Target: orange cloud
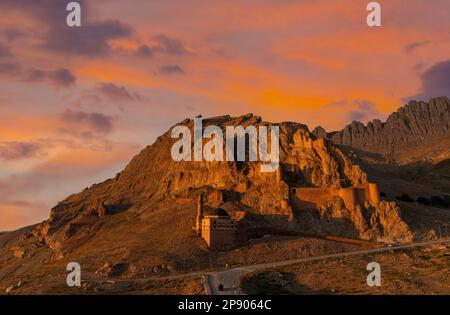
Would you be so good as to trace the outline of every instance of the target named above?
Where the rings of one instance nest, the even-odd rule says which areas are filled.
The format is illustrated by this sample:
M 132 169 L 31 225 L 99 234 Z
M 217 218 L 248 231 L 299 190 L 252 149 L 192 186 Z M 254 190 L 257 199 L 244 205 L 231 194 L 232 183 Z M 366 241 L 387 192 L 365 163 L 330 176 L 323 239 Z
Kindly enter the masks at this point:
M 11 201 L 3 200 L 0 206 L 0 231 L 7 231 L 11 230 L 16 229 L 20 227 L 37 223 L 47 216 L 49 211 L 48 207 L 44 204 L 24 201 Z
M 372 113 L 381 114 L 392 111 L 401 104 L 402 97 L 415 94 L 420 88 L 420 72 L 439 61 L 449 60 L 450 42 L 444 31 L 449 27 L 449 14 L 441 2 L 408 1 L 408 7 L 401 1 L 383 1 L 383 26 L 379 29 L 369 29 L 365 24 L 367 0 L 356 0 L 342 5 L 342 1 L 319 0 L 315 1 L 268 1 L 250 0 L 236 6 L 236 1 L 150 2 L 142 1 L 134 6 L 124 6 L 119 0 L 97 5 L 95 20 L 117 19 L 134 29 L 125 38 L 105 37 L 108 53 L 99 58 L 62 53 L 67 47 L 50 51 L 42 46 L 43 35 L 50 30 L 32 15 L 15 11 L 8 12 L 0 22 L 0 29 L 20 28 L 26 35 L 9 42 L 0 31 L 0 39 L 13 53 L 15 61 L 25 69 L 66 67 L 76 73 L 78 85 L 64 91 L 52 89 L 44 81 L 35 90 L 17 78 L 1 77 L 0 91 L 9 98 L 1 104 L 0 137 L 1 141 L 49 141 L 46 154 L 35 159 L 3 162 L 0 174 L 2 178 L 17 174 L 5 196 L 20 200 L 50 204 L 81 187 L 109 176 L 137 152 L 137 148 L 128 143 L 129 139 L 142 139 L 147 117 L 159 122 L 158 131 L 170 123 L 198 111 L 205 115 L 229 113 L 236 115 L 250 110 L 270 121 L 295 120 L 314 126 L 320 124 L 329 129 L 339 129 L 348 121 L 356 99 L 373 103 Z M 70 125 L 61 121 L 60 114 L 69 109 L 73 112 L 98 110 L 109 117 L 120 116 L 111 131 L 96 139 L 83 138 L 82 132 L 92 124 L 81 126 L 72 120 Z M 142 98 L 118 112 L 109 106 L 113 99 L 104 100 L 96 94 L 101 83 L 115 83 L 139 94 Z M 4 200 L 0 215 L 4 227 L 44 218 L 39 206 L 31 214 L 25 203 Z M 166 76 L 157 70 L 167 65 L 178 66 L 185 74 Z M 405 47 L 424 40 L 429 43 L 406 54 Z M 77 102 L 87 90 L 93 95 L 89 102 Z M 148 51 L 140 56 L 136 53 L 142 45 L 148 45 Z M 29 199 L 38 194 L 41 201 Z M 165 106 L 174 100 L 173 107 Z
M 28 114 L 21 112 L 9 111 L 2 114 L 0 118 L 0 139 L 11 141 L 22 141 L 36 138 L 36 136 L 43 137 L 53 134 L 55 129 L 54 127 L 57 123 L 57 118 L 48 115 Z

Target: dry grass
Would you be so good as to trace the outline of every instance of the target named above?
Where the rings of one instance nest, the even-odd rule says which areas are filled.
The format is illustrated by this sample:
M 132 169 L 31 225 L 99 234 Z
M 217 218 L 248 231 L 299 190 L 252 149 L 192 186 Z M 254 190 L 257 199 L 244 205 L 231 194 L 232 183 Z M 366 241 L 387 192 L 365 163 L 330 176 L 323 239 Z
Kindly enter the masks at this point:
M 363 256 L 355 256 L 337 259 L 299 264 L 248 275 L 241 282 L 243 290 L 248 293 L 267 294 L 395 294 L 450 294 L 450 276 L 448 272 L 450 265 L 450 249 L 439 245 L 423 249 L 405 250 L 397 252 Z M 366 283 L 366 278 L 369 273 L 366 269 L 367 264 L 373 261 L 378 262 L 381 266 L 382 287 L 369 287 Z

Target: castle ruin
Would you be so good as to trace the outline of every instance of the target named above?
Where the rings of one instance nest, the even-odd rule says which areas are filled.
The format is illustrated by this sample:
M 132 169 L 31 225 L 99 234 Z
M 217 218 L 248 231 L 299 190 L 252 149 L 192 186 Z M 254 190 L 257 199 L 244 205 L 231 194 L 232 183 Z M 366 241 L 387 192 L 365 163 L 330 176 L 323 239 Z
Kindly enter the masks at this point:
M 196 231 L 197 235 L 203 238 L 206 242 L 209 248 L 215 250 L 221 250 L 233 247 L 237 241 L 237 224 L 236 220 L 232 219 L 228 213 L 224 209 L 204 206 L 203 201 L 203 196 L 200 192 L 198 199 L 197 206 Z
M 331 201 L 333 197 L 337 196 L 342 199 L 347 209 L 354 210 L 357 206 L 364 207 L 368 203 L 372 205 L 377 205 L 380 201 L 378 186 L 376 183 L 366 183 L 353 187 L 338 188 L 338 189 L 327 187 L 309 187 L 291 188 L 291 202 L 299 209 L 317 208 L 326 203 Z

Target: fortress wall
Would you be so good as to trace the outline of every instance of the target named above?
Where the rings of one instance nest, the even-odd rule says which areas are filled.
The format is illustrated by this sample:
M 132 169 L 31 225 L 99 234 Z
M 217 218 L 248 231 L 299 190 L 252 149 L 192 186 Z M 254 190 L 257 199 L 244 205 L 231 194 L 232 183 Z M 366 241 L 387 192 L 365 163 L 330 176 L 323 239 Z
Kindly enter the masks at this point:
M 291 197 L 291 201 L 296 209 L 304 209 L 317 208 L 321 205 L 327 202 L 331 201 L 332 194 L 330 188 L 324 188 L 317 187 L 313 188 L 295 188 L 295 193 Z
M 356 193 L 357 201 L 359 205 L 365 205 L 366 201 L 370 201 L 370 197 L 368 187 L 367 185 L 363 185 L 356 188 L 355 187 Z
M 210 231 L 203 233 L 202 237 L 204 238 L 210 248 L 219 250 L 220 249 L 227 249 L 233 247 L 236 243 L 236 232 L 232 230 L 213 230 L 215 231 Z
M 378 204 L 380 201 L 380 197 L 378 187 L 379 186 L 375 183 L 369 183 L 369 186 L 370 202 L 374 204 Z
M 236 225 L 232 219 L 223 219 L 217 217 L 211 218 L 208 217 L 204 219 L 203 218 L 202 223 L 201 236 L 206 242 L 209 248 L 218 250 L 231 248 L 235 245 L 238 240 Z
M 205 240 L 209 248 L 210 246 L 211 248 L 211 234 L 209 230 L 203 229 L 202 229 L 201 233 L 201 237 Z
M 358 187 L 358 195 L 357 193 L 358 200 L 361 205 L 363 205 L 367 202 L 368 202 L 372 204 L 378 204 L 380 201 L 378 186 L 376 183 L 366 183 L 359 186 Z
M 352 187 L 337 189 L 315 187 L 313 188 L 295 188 L 295 193 L 291 194 L 291 202 L 296 209 L 309 209 L 313 208 L 317 209 L 319 206 L 331 201 L 332 196 L 339 196 L 344 202 L 346 209 L 355 209 L 357 205 L 364 206 L 366 202 L 370 202 L 372 204 L 377 204 L 380 200 L 377 183 L 367 183 L 356 187 Z
M 352 187 L 348 188 L 339 189 L 336 194 L 343 200 L 346 208 L 351 210 L 357 208 L 355 207 L 359 204 L 358 200 L 357 189 L 358 188 Z

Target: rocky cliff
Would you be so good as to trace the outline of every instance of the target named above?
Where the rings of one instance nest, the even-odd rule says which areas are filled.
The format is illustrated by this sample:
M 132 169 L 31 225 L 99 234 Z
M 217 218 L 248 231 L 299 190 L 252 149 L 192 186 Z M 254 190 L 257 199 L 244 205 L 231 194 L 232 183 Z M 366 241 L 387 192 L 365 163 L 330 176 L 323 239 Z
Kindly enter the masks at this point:
M 331 205 L 330 213 L 346 212 L 340 218 L 349 228 L 340 229 L 329 222 L 332 215 L 319 214 L 320 209 L 311 209 L 314 217 L 323 217 L 312 226 L 305 224 L 304 214 L 291 204 L 291 188 L 296 187 L 331 187 L 335 189 L 344 186 L 354 186 L 367 182 L 366 174 L 357 166 L 353 164 L 345 154 L 327 140 L 319 139 L 309 132 L 307 127 L 297 123 L 286 122 L 278 124 L 280 131 L 280 172 L 264 173 L 260 171 L 261 162 L 207 161 L 185 161 L 175 162 L 171 156 L 171 148 L 177 139 L 171 138 L 171 129 L 131 160 L 126 168 L 114 178 L 88 188 L 80 193 L 70 196 L 52 209 L 50 218 L 35 228 L 34 234 L 41 242 L 46 244 L 61 257 L 78 242 L 88 242 L 95 233 L 99 222 L 104 222 L 103 218 L 124 212 L 139 218 L 150 217 L 155 210 L 155 205 L 163 204 L 165 209 L 174 208 L 172 215 L 178 210 L 185 211 L 201 190 L 211 197 L 213 206 L 224 207 L 234 216 L 238 211 L 251 228 L 268 227 L 293 231 L 317 230 L 335 233 L 339 235 L 368 239 L 389 238 L 401 241 L 410 241 L 413 235 L 401 220 L 397 207 L 391 206 L 387 208 L 382 205 L 369 205 L 358 208 L 357 213 Z M 203 127 L 214 125 L 218 126 L 225 132 L 226 126 L 271 126 L 271 123 L 263 122 L 260 117 L 251 114 L 239 117 L 222 116 L 203 120 Z M 185 125 L 193 132 L 194 122 L 190 118 L 177 125 Z M 385 220 L 389 215 L 396 220 Z M 195 215 L 194 209 L 191 215 Z
M 394 159 L 398 159 L 405 150 L 410 150 L 422 146 L 426 146 L 428 142 L 437 137 L 450 134 L 450 100 L 445 97 L 432 99 L 428 102 L 411 101 L 406 105 L 400 108 L 389 116 L 385 122 L 376 119 L 365 125 L 359 122 L 355 121 L 348 125 L 341 131 L 327 133 L 322 127 L 318 127 L 312 131 L 316 136 L 330 139 L 336 144 L 345 145 L 372 153 L 376 153 L 389 160 Z

